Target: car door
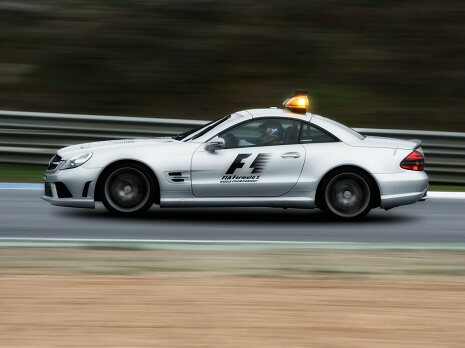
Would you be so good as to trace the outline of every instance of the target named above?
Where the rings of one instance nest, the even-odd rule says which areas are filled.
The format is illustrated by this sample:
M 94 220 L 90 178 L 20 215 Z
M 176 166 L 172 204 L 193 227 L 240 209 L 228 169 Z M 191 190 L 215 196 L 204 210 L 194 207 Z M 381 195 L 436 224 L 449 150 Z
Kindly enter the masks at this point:
M 225 141 L 225 148 L 213 151 L 207 151 L 205 143 L 194 152 L 191 165 L 193 194 L 198 197 L 270 197 L 284 195 L 292 189 L 299 179 L 305 160 L 305 147 L 298 143 L 301 121 L 287 118 L 259 118 L 242 123 L 217 135 Z

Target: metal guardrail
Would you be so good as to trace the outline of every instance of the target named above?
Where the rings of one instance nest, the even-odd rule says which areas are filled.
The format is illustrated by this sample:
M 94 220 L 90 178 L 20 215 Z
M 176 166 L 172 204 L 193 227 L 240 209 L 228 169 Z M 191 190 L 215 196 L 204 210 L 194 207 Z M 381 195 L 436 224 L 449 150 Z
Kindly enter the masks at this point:
M 0 163 L 31 164 L 45 165 L 58 148 L 79 143 L 102 140 L 129 138 L 137 138 L 174 135 L 195 127 L 203 125 L 207 121 L 173 119 L 88 115 L 42 113 L 30 112 L 0 111 Z M 373 129 L 363 128 L 357 130 L 364 135 L 384 136 L 405 139 L 422 139 L 427 161 L 426 171 L 429 175 L 432 183 L 465 185 L 465 133 L 384 129 Z

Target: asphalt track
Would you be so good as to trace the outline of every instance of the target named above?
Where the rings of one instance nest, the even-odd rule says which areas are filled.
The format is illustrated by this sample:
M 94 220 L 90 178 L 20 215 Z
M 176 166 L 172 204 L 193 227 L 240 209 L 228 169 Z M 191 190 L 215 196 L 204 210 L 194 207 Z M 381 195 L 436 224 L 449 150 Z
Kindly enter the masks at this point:
M 317 210 L 263 208 L 165 209 L 154 208 L 144 215 L 136 218 L 111 217 L 101 206 L 95 210 L 55 207 L 40 199 L 41 191 L 26 189 L 20 190 L 12 189 L 6 190 L 0 189 L 0 239 L 9 238 L 53 238 L 153 240 L 234 241 L 269 241 L 314 242 L 391 243 L 465 243 L 465 199 L 432 199 L 412 205 L 397 208 L 387 211 L 377 209 L 371 212 L 362 222 L 336 222 L 329 219 Z

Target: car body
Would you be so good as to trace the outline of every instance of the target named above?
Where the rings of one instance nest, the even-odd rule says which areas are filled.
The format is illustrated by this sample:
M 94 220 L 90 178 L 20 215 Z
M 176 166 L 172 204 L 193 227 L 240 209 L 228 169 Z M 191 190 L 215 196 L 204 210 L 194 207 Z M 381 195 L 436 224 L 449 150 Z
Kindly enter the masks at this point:
M 418 141 L 362 136 L 353 130 L 330 119 L 310 113 L 297 113 L 287 109 L 267 108 L 240 111 L 183 135 L 171 138 L 111 140 L 70 146 L 59 150 L 52 159 L 44 176 L 46 194 L 42 198 L 56 206 L 95 208 L 95 201 L 102 201 L 112 213 L 132 214 L 147 210 L 154 203 L 162 207 L 246 207 L 321 208 L 335 216 L 345 218 L 357 218 L 366 214 L 371 208 L 378 207 L 385 209 L 416 202 L 425 197 L 428 186 L 428 178 L 422 166 L 405 169 L 400 166 L 412 152 L 420 157 L 418 164 L 422 161 L 423 152 Z M 365 197 L 363 202 L 356 202 L 357 212 L 348 208 L 357 195 Z M 332 206 L 331 199 L 339 206 L 339 211 Z

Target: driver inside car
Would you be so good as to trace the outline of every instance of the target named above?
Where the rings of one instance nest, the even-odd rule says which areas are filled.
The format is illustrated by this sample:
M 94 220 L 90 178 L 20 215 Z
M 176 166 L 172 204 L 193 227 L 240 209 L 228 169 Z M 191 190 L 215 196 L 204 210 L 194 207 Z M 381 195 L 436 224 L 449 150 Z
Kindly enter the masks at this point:
M 268 120 L 264 122 L 255 121 L 239 126 L 232 130 L 226 131 L 219 135 L 221 137 L 225 140 L 225 148 L 259 146 L 276 145 L 281 145 L 284 143 L 285 135 L 285 131 L 281 123 L 275 120 Z
M 239 139 L 238 144 L 239 147 L 256 146 L 278 145 L 283 143 L 284 130 L 282 126 L 279 122 L 275 121 L 267 121 L 257 127 L 257 131 L 258 135 L 256 139 L 255 138 L 253 143 L 245 139 Z
M 260 141 L 258 145 L 278 145 L 283 143 L 284 131 L 283 127 L 279 122 L 275 121 L 269 121 L 262 124 L 259 129 L 262 134 L 260 137 Z

